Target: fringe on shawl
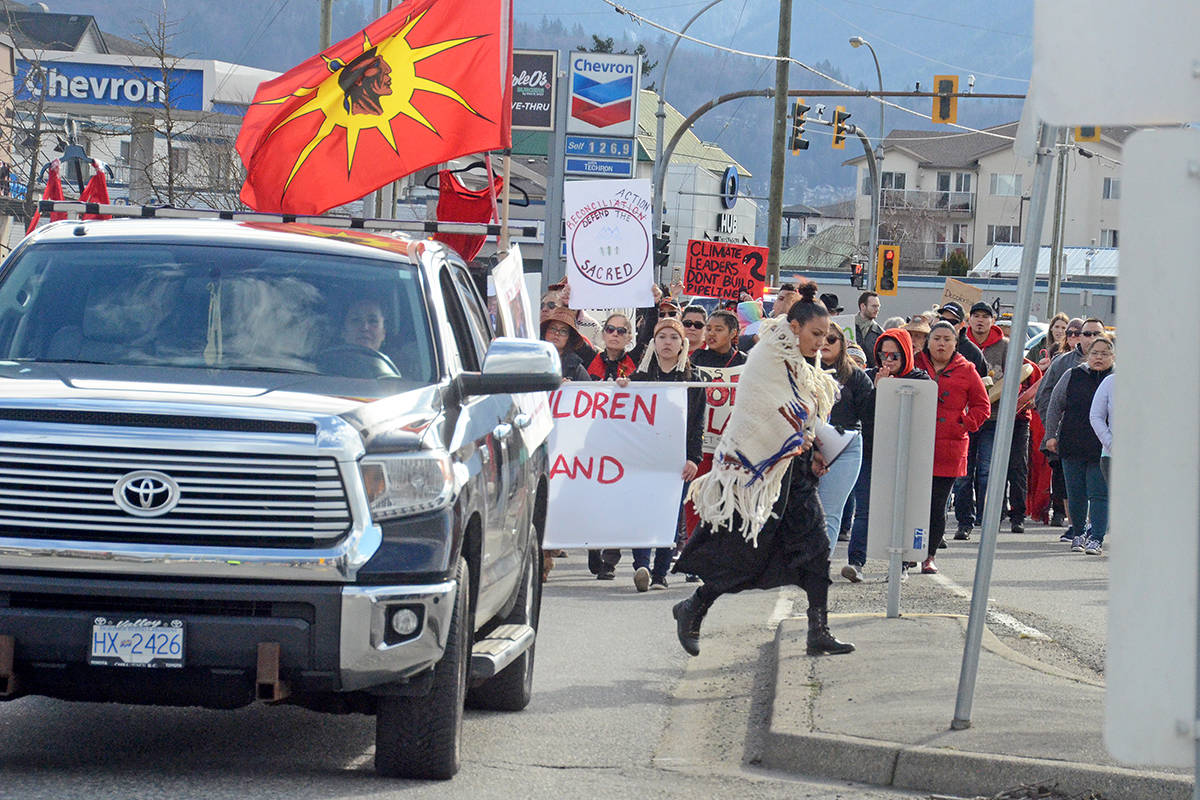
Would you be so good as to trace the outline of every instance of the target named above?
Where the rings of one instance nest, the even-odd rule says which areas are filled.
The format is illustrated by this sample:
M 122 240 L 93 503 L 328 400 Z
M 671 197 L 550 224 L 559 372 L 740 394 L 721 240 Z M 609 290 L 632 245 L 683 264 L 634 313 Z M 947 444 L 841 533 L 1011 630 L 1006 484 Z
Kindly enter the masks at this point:
M 741 521 L 740 534 L 756 548 L 758 534 L 773 515 L 772 509 L 782 489 L 788 455 L 801 444 L 804 430 L 811 429 L 812 419 L 806 416 L 801 430 L 788 437 L 779 448 L 756 463 L 745 457 L 738 433 L 744 426 L 734 424 L 732 418 L 715 453 L 713 470 L 692 483 L 688 495 L 698 516 L 710 524 L 718 527 L 730 524 L 736 515 Z M 767 325 L 767 330 L 760 330 L 759 348 L 765 345 L 776 353 L 777 362 L 767 365 L 783 369 L 787 375 L 787 397 L 780 395 L 778 405 L 790 407 L 799 414 L 804 414 L 796 400 L 804 400 L 814 416 L 827 417 L 837 398 L 837 383 L 827 374 L 811 365 L 801 357 L 790 331 L 770 330 L 776 326 Z M 735 401 L 734 416 L 739 413 Z

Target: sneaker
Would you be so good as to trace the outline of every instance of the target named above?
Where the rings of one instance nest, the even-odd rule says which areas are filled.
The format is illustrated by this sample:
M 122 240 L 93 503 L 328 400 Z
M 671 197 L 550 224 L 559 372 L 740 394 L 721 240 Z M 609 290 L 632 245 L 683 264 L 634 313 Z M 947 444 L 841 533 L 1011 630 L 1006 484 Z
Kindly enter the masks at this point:
M 934 563 L 934 559 L 931 557 L 925 560 L 921 565 L 921 570 L 922 574 L 934 574 L 938 573 L 938 569 Z
M 644 592 L 648 590 L 651 580 L 651 575 L 649 569 L 645 567 L 640 567 L 635 570 L 633 580 L 634 586 L 638 592 Z
M 938 549 L 947 549 L 948 545 L 945 539 L 943 538 L 940 542 L 938 546 Z
M 1024 533 L 1025 529 L 1023 521 L 1013 521 L 1011 527 L 1011 533 Z
M 1083 536 L 1076 536 L 1072 541 L 1072 546 L 1071 548 L 1072 552 L 1085 552 L 1085 548 L 1087 541 Z
M 1058 539 L 1060 542 L 1071 543 L 1073 542 L 1074 538 L 1073 532 L 1068 528 L 1064 533 L 1060 535 Z
M 863 582 L 861 566 L 847 563 L 841 570 L 841 576 L 853 583 Z
M 1085 546 L 1084 552 L 1088 555 L 1102 555 L 1103 551 L 1102 542 L 1095 539 L 1089 539 Z
M 606 566 L 601 568 L 601 570 L 596 574 L 597 580 L 606 581 L 611 581 L 615 579 L 615 567 L 610 567 Z
M 1066 517 L 1064 513 L 1060 512 L 1054 512 L 1049 523 L 1053 527 L 1060 527 L 1066 524 Z
M 654 576 L 649 587 L 651 591 L 657 591 L 666 590 L 668 587 L 668 583 L 665 577 Z
M 960 525 L 954 536 L 954 540 L 963 540 L 961 541 L 969 540 L 972 530 L 971 526 Z
M 839 532 L 837 541 L 842 542 L 846 542 L 850 541 L 850 530 L 843 530 Z
M 698 575 L 689 573 L 685 573 L 685 581 L 688 583 L 698 583 L 702 581 Z

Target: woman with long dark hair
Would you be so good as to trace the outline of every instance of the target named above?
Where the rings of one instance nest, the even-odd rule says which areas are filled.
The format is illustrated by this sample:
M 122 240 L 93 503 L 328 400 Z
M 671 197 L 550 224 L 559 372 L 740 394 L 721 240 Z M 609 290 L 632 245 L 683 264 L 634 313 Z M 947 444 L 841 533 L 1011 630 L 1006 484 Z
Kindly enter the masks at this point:
M 816 285 L 809 283 L 798 288 L 802 298 L 789 309 L 786 319 L 767 319 L 759 329 L 759 341 L 750 353 L 740 382 L 738 400 L 715 455 L 712 472 L 694 481 L 689 495 L 702 521 L 677 561 L 675 571 L 698 574 L 704 581 L 692 596 L 673 607 L 680 644 L 690 655 L 698 655 L 701 624 L 709 608 L 721 595 L 796 584 L 804 589 L 809 601 L 807 651 L 811 655 L 850 653 L 854 645 L 838 641 L 828 629 L 829 545 L 816 480 L 824 470 L 823 460 L 812 451 L 814 423 L 830 413 L 836 398 L 836 382 L 814 365 L 830 326 L 826 307 L 815 301 Z
M 826 531 L 829 538 L 831 556 L 836 546 L 843 523 L 844 509 L 858 476 L 863 457 L 862 420 L 869 415 L 873 386 L 865 372 L 851 361 L 846 348 L 845 333 L 838 325 L 831 325 L 820 350 L 821 367 L 830 372 L 839 385 L 840 391 L 839 397 L 830 414 L 829 425 L 841 433 L 851 432 L 852 437 L 849 443 L 828 467 L 828 471 L 819 479 L 818 492 L 825 517 Z

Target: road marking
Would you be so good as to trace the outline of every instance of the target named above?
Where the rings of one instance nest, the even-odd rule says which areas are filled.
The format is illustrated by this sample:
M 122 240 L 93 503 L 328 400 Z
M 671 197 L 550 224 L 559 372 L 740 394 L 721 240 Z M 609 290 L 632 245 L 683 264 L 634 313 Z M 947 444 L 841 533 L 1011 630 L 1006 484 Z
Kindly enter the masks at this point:
M 1040 641 L 1053 641 L 1050 637 L 1037 629 L 1027 625 L 1008 614 L 1001 611 L 989 608 L 987 612 L 988 621 L 1008 628 L 1020 637 Z M 935 582 L 953 594 L 965 599 L 970 599 L 970 592 L 942 573 L 937 573 L 928 576 Z M 993 601 L 989 597 L 989 604 Z
M 786 587 L 781 590 L 772 613 L 768 621 L 768 625 L 773 628 L 777 626 L 781 621 L 794 615 L 794 611 L 795 601 L 799 595 L 799 590 L 793 587 Z

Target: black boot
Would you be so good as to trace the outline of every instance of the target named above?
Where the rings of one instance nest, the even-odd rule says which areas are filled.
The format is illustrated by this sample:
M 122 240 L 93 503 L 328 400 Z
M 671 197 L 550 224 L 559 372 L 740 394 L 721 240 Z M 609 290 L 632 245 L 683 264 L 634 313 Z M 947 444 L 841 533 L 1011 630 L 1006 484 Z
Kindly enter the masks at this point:
M 672 612 L 677 624 L 677 637 L 684 650 L 691 656 L 697 656 L 699 652 L 699 640 L 701 624 L 711 604 L 700 597 L 699 590 L 692 595 L 674 606 Z
M 827 608 L 822 606 L 808 608 L 807 655 L 846 654 L 853 652 L 855 648 L 853 644 L 837 640 L 830 632 L 827 622 Z

